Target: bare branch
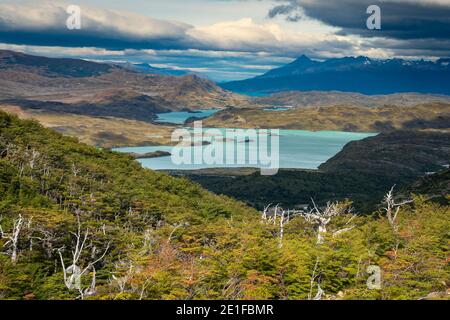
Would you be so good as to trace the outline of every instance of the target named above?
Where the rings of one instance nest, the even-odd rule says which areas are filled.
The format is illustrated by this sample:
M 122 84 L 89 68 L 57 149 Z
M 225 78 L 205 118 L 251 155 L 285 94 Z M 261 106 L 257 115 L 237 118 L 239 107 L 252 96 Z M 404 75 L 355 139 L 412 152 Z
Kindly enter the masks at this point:
M 399 203 L 395 202 L 394 192 L 395 184 L 385 196 L 383 200 L 383 204 L 386 206 L 381 209 L 386 212 L 386 216 L 388 220 L 389 223 L 395 232 L 397 232 L 399 227 L 397 221 L 398 214 L 400 210 L 401 207 L 407 204 L 409 204 L 413 202 L 413 200 L 406 200 Z
M 4 243 L 4 247 L 9 247 L 10 254 L 11 256 L 11 260 L 14 265 L 17 261 L 18 257 L 18 246 L 20 234 L 21 231 L 23 226 L 24 220 L 23 216 L 19 213 L 19 217 L 13 221 L 13 225 L 12 232 L 8 234 L 3 232 L 3 230 L 0 225 L 0 234 L 2 238 L 6 238 L 8 240 Z
M 79 265 L 79 261 L 86 246 L 86 242 L 89 236 L 89 229 L 87 229 L 83 235 L 81 232 L 81 223 L 79 215 L 77 213 L 77 232 L 73 234 L 76 240 L 75 249 L 71 251 L 72 255 L 72 264 L 66 268 L 62 254 L 63 248 L 58 249 L 61 265 L 63 269 L 64 283 L 69 290 L 76 289 L 78 290 L 80 294 L 79 298 L 84 299 L 84 297 L 95 294 L 96 276 L 95 264 L 96 264 L 105 258 L 110 246 L 110 242 L 108 242 L 107 246 L 102 255 L 96 260 L 87 263 L 86 267 L 82 268 Z M 92 278 L 90 287 L 82 290 L 81 281 L 81 277 L 90 270 L 92 270 Z

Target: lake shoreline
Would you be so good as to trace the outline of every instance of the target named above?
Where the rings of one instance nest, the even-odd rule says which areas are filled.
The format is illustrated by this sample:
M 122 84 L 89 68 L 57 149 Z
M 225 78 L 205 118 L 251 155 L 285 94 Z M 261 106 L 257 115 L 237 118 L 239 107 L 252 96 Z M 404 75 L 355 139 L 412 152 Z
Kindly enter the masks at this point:
M 142 147 L 134 147 L 116 148 L 112 151 L 135 154 L 170 153 L 176 156 L 180 154 L 189 153 L 186 159 L 183 155 L 182 162 L 174 163 L 172 157 L 140 157 L 139 161 L 144 167 L 156 170 L 194 170 L 220 168 L 233 168 L 270 167 L 284 169 L 316 170 L 323 163 L 337 154 L 348 143 L 376 135 L 376 133 L 353 133 L 333 131 L 324 131 L 316 132 L 301 130 L 280 130 L 270 137 L 270 141 L 263 139 L 256 131 L 256 137 L 250 136 L 249 132 L 226 128 L 202 128 L 201 134 L 194 128 L 187 128 L 193 143 L 185 145 L 169 145 Z M 265 153 L 270 157 L 271 165 L 265 164 L 261 160 Z M 219 156 L 212 161 L 205 161 L 206 157 L 219 152 Z M 244 159 L 237 160 L 236 156 L 237 152 L 245 152 Z M 230 161 L 225 152 L 235 152 Z M 250 162 L 250 152 L 256 157 L 254 162 Z M 276 154 L 272 155 L 272 147 L 265 149 L 270 146 L 274 146 Z M 227 139 L 232 133 L 236 134 L 233 139 Z M 213 134 L 211 129 L 220 130 Z M 261 146 L 267 147 L 261 150 Z M 193 156 L 197 157 L 194 162 Z

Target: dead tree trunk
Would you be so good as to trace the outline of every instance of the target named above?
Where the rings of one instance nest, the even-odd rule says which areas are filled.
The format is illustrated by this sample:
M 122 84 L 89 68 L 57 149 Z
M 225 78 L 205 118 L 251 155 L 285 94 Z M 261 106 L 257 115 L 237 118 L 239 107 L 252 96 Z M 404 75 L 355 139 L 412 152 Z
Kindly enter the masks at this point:
M 412 200 L 408 200 L 398 203 L 395 202 L 394 192 L 395 184 L 385 196 L 383 200 L 383 204 L 386 206 L 382 209 L 386 212 L 386 217 L 394 232 L 397 232 L 399 227 L 397 220 L 398 214 L 402 206 L 413 202 Z
M 325 237 L 328 233 L 328 226 L 336 217 L 343 216 L 351 211 L 345 206 L 339 205 L 339 203 L 328 203 L 324 209 L 319 209 L 313 199 L 312 202 L 314 207 L 310 212 L 301 214 L 309 222 L 317 226 L 317 244 L 324 244 Z M 343 233 L 349 231 L 356 226 L 350 226 L 350 224 L 355 217 L 352 213 L 342 228 L 332 232 L 333 237 Z
M 308 296 L 308 300 L 321 300 L 322 296 L 325 292 L 324 291 L 321 287 L 319 281 L 317 284 L 318 290 L 316 294 L 313 299 L 313 293 L 314 285 L 316 281 L 320 276 L 320 272 L 318 272 L 319 260 L 319 258 L 317 258 L 314 266 L 310 280 L 310 290 Z
M 285 210 L 279 207 L 279 203 L 272 209 L 270 204 L 265 207 L 263 212 L 261 216 L 261 221 L 267 224 L 279 225 L 279 230 L 278 235 L 279 243 L 278 247 L 281 248 L 283 247 L 284 235 L 284 231 L 285 225 L 289 223 L 295 216 L 300 215 L 300 212 L 298 211 Z
M 82 299 L 86 296 L 95 294 L 96 276 L 95 264 L 103 259 L 109 249 L 109 243 L 101 256 L 96 260 L 87 263 L 86 267 L 80 267 L 79 262 L 81 256 L 86 248 L 86 242 L 89 236 L 89 229 L 86 229 L 83 236 L 81 229 L 81 223 L 79 215 L 77 215 L 77 232 L 73 234 L 76 241 L 75 247 L 72 251 L 72 264 L 66 268 L 62 254 L 63 247 L 58 250 L 58 251 L 63 272 L 65 286 L 70 290 L 78 290 L 80 294 L 80 298 Z M 90 287 L 83 289 L 81 282 L 83 275 L 89 271 L 92 270 L 92 279 Z
M 21 214 L 20 213 L 18 219 L 15 219 L 13 223 L 13 228 L 11 233 L 7 234 L 3 232 L 1 225 L 0 226 L 0 234 L 2 238 L 6 238 L 8 240 L 7 241 L 4 245 L 4 247 L 9 247 L 10 254 L 11 256 L 11 261 L 15 264 L 16 264 L 18 257 L 18 248 L 20 233 L 22 229 L 24 221 L 24 220 Z

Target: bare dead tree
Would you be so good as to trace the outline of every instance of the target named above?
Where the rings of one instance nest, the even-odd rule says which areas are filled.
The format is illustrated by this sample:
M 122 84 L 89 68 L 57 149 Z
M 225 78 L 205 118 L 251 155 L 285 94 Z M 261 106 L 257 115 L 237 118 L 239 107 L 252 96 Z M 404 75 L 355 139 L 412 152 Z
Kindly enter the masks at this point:
M 182 227 L 189 226 L 189 223 L 187 222 L 181 222 L 179 223 L 178 223 L 174 225 L 172 230 L 169 235 L 167 242 L 168 245 L 171 241 L 174 234 L 176 230 Z
M 413 200 L 407 200 L 398 203 L 395 201 L 394 192 L 395 184 L 385 196 L 383 200 L 383 205 L 385 205 L 386 206 L 381 209 L 386 212 L 386 216 L 390 225 L 391 225 L 392 229 L 396 232 L 398 231 L 398 225 L 397 218 L 401 207 L 407 204 L 409 204 L 413 202 Z
M 143 300 L 145 292 L 147 288 L 151 283 L 151 278 L 147 279 L 146 279 L 144 283 L 143 283 L 141 287 L 139 300 Z
M 71 290 L 76 289 L 79 291 L 81 300 L 86 296 L 95 295 L 96 275 L 95 265 L 103 259 L 109 249 L 110 243 L 108 243 L 106 248 L 102 255 L 97 259 L 87 263 L 86 267 L 80 267 L 80 259 L 86 247 L 86 243 L 89 236 L 89 229 L 87 228 L 83 235 L 81 228 L 81 223 L 79 215 L 77 213 L 77 232 L 72 234 L 74 235 L 76 242 L 75 247 L 72 251 L 72 264 L 66 268 L 62 254 L 63 248 L 58 249 L 61 265 L 63 269 L 64 283 L 67 288 Z M 81 285 L 81 280 L 84 274 L 85 274 L 92 269 L 92 276 L 91 285 L 87 288 L 83 289 Z
M 329 224 L 334 219 L 340 216 L 348 215 L 351 211 L 349 208 L 338 203 L 327 203 L 327 205 L 324 209 L 320 210 L 312 199 L 313 209 L 309 211 L 301 210 L 285 210 L 279 207 L 279 204 L 272 208 L 270 204 L 265 207 L 261 216 L 261 221 L 267 224 L 279 225 L 279 247 L 283 247 L 284 229 L 285 225 L 291 221 L 294 217 L 301 216 L 308 222 L 317 226 L 318 231 L 317 236 L 317 243 L 321 245 L 324 241 L 324 238 L 328 231 L 327 228 Z M 351 230 L 356 226 L 350 224 L 356 216 L 351 214 L 347 220 L 341 228 L 332 232 L 333 237 Z
M 37 150 L 33 149 L 32 149 L 27 152 L 28 161 L 28 165 L 30 169 L 30 179 L 33 180 L 34 176 L 34 170 L 40 155 L 40 154 Z
M 112 274 L 112 278 L 109 280 L 110 286 L 119 288 L 119 293 L 123 293 L 127 291 L 128 284 L 135 274 L 135 269 L 134 265 L 131 260 L 120 260 L 114 264 L 115 270 Z M 131 291 L 135 292 L 135 289 L 131 287 Z
M 152 251 L 152 247 L 155 241 L 154 239 L 153 230 L 151 229 L 146 229 L 144 232 L 142 244 L 142 249 L 140 253 L 143 255 L 144 255 Z
M 33 217 L 30 217 L 27 222 L 27 227 L 25 227 L 29 230 L 32 230 L 32 221 Z M 33 237 L 31 236 L 29 236 L 29 250 L 32 251 L 33 249 Z
M 319 209 L 313 199 L 312 201 L 314 208 L 309 212 L 300 214 L 305 218 L 305 220 L 317 226 L 318 231 L 317 234 L 317 244 L 323 244 L 325 236 L 328 232 L 328 225 L 336 218 L 340 216 L 348 215 L 351 211 L 348 207 L 341 205 L 337 202 L 331 203 L 329 201 L 324 209 Z M 332 232 L 333 237 L 351 230 L 356 226 L 350 224 L 356 216 L 351 213 L 349 217 L 342 228 Z
M 288 222 L 288 218 L 286 218 L 286 211 L 282 210 L 281 213 L 279 225 L 280 230 L 279 233 L 279 243 L 278 247 L 281 248 L 283 247 L 284 231 L 284 226 L 286 222 L 287 220 Z M 289 215 L 288 213 L 287 215 Z
M 11 233 L 6 233 L 5 234 L 0 224 L 0 234 L 1 238 L 6 238 L 7 240 L 5 244 L 4 243 L 4 247 L 8 247 L 11 256 L 11 260 L 14 265 L 17 261 L 18 257 L 18 247 L 20 234 L 24 223 L 24 219 L 20 213 L 19 217 L 13 221 L 13 227 Z
M 320 300 L 322 299 L 322 295 L 326 293 L 325 292 L 321 287 L 319 282 L 318 284 L 318 291 L 316 295 L 313 299 L 314 300 Z
M 267 205 L 262 212 L 261 220 L 263 223 L 277 225 L 278 223 L 279 229 L 278 235 L 279 243 L 278 247 L 281 248 L 283 247 L 284 233 L 284 229 L 285 225 L 291 221 L 294 217 L 300 215 L 302 211 L 290 210 L 285 210 L 281 208 L 278 203 L 274 208 L 271 208 L 271 204 Z
M 71 170 L 74 177 L 78 177 L 77 176 L 81 171 L 81 169 L 76 166 L 75 163 L 72 163 L 72 165 Z
M 45 228 L 36 228 L 36 226 L 33 230 L 39 234 L 38 236 L 34 236 L 30 239 L 33 240 L 37 240 L 38 244 L 40 242 L 48 258 L 52 257 L 54 251 L 53 247 L 53 243 L 57 240 L 57 236 L 53 231 L 44 229 Z
M 321 300 L 322 296 L 325 292 L 324 291 L 321 287 L 319 281 L 317 284 L 318 290 L 316 294 L 313 299 L 313 293 L 314 285 L 316 281 L 320 276 L 320 272 L 316 271 L 318 270 L 319 262 L 319 258 L 316 258 L 316 261 L 313 270 L 310 280 L 310 290 L 308 296 L 308 300 Z

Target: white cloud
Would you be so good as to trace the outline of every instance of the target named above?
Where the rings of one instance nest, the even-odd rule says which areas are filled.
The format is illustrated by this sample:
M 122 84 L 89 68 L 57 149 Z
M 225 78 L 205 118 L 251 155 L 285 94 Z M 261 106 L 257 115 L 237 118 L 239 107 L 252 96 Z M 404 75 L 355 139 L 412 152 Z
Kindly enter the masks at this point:
M 82 33 L 71 32 L 66 29 L 65 22 L 67 16 L 64 4 L 46 3 L 38 2 L 25 4 L 0 4 L 0 43 L 5 35 L 9 36 L 6 42 L 19 44 L 23 46 L 1 45 L 0 48 L 16 50 L 51 56 L 79 56 L 89 58 L 106 56 L 149 57 L 171 57 L 182 56 L 193 60 L 206 58 L 219 60 L 236 59 L 244 59 L 252 65 L 251 59 L 263 60 L 271 66 L 275 63 L 288 62 L 289 58 L 294 58 L 302 54 L 315 58 L 321 58 L 364 55 L 374 58 L 389 58 L 396 55 L 409 56 L 432 56 L 432 49 L 426 51 L 425 44 L 421 52 L 413 48 L 405 48 L 408 42 L 382 38 L 366 38 L 356 35 L 338 35 L 334 29 L 327 28 L 322 29 L 315 26 L 304 29 L 294 24 L 288 24 L 283 21 L 266 19 L 256 20 L 249 17 L 200 26 L 196 26 L 180 22 L 150 18 L 141 14 L 82 6 Z M 450 0 L 429 0 L 428 2 L 450 3 Z M 28 38 L 22 35 L 14 37 L 18 32 L 32 35 Z M 89 42 L 84 44 L 84 37 L 89 37 Z M 59 39 L 67 41 L 63 44 L 58 44 Z M 304 3 L 317 1 L 303 0 Z M 264 68 L 256 66 L 252 69 Z M 311 33 L 311 28 L 317 31 Z M 402 0 L 411 2 L 416 0 Z
M 332 47 L 348 50 L 354 45 L 348 38 L 331 34 L 300 32 L 281 25 L 273 21 L 264 21 L 259 23 L 250 18 L 244 18 L 232 21 L 225 21 L 205 26 L 193 26 L 181 22 L 156 19 L 134 13 L 82 6 L 82 30 L 78 32 L 71 32 L 66 29 L 65 21 L 68 15 L 65 11 L 65 6 L 61 4 L 42 3 L 37 4 L 0 4 L 0 28 L 11 34 L 18 32 L 25 33 L 33 36 L 22 36 L 22 43 L 45 46 L 53 45 L 78 47 L 97 46 L 127 50 L 126 53 L 132 55 L 135 49 L 141 55 L 145 49 L 147 55 L 155 54 L 155 49 L 162 50 L 190 50 L 191 55 L 199 54 L 203 56 L 208 52 L 210 56 L 214 55 L 218 57 L 237 55 L 241 52 L 250 52 L 260 55 L 267 53 L 274 54 L 285 54 L 293 57 L 303 53 L 314 55 L 318 52 L 326 51 Z M 21 37 L 15 37 L 16 44 L 21 43 Z M 53 42 L 61 40 L 66 42 L 59 44 Z M 12 42 L 10 36 L 7 42 Z M 31 38 L 33 42 L 27 42 Z
M 119 55 L 121 56 L 126 55 L 127 50 L 108 50 L 103 48 L 87 47 L 78 47 L 74 48 L 70 47 L 48 46 L 42 46 L 20 45 L 0 43 L 0 50 L 7 50 L 24 52 L 30 54 L 42 55 L 49 56 L 66 56 L 70 57 L 91 56 L 109 56 L 113 55 L 115 56 Z
M 224 50 L 257 51 L 283 53 L 297 55 L 306 51 L 313 55 L 312 49 L 319 50 L 323 50 L 328 47 L 334 45 L 340 48 L 349 48 L 353 45 L 349 38 L 330 34 L 313 34 L 305 32 L 301 32 L 282 27 L 278 24 L 273 22 L 257 23 L 250 18 L 244 18 L 239 20 L 222 22 L 208 26 L 192 28 L 187 31 L 189 36 L 206 45 Z
M 116 37 L 125 36 L 144 39 L 161 38 L 175 38 L 184 37 L 187 30 L 193 27 L 181 22 L 171 21 L 167 21 L 151 18 L 135 13 L 102 9 L 83 5 L 81 6 L 82 22 L 82 28 L 93 33 L 100 33 L 107 32 L 112 38 Z M 48 29 L 66 31 L 66 20 L 69 16 L 66 12 L 66 5 L 60 3 L 38 2 L 38 4 L 0 4 L 0 22 L 3 28 L 11 30 L 44 30 Z

